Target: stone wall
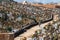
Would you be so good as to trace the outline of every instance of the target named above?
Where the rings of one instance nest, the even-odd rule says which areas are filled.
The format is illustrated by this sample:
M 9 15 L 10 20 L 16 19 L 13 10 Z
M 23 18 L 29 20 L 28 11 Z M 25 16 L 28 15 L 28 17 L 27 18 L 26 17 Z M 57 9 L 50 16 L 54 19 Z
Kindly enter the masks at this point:
M 40 7 L 40 6 L 48 8 L 55 8 L 56 5 L 46 4 L 40 5 L 42 4 L 31 4 L 34 6 Z
M 14 36 L 13 33 L 0 33 L 0 40 L 14 40 Z

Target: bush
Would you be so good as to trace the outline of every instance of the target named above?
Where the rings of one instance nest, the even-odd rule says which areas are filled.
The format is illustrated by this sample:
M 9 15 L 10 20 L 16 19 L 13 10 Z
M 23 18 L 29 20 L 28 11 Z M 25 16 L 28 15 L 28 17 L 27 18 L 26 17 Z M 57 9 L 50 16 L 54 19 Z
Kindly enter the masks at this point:
M 6 30 L 10 32 L 12 31 L 12 27 L 7 27 Z

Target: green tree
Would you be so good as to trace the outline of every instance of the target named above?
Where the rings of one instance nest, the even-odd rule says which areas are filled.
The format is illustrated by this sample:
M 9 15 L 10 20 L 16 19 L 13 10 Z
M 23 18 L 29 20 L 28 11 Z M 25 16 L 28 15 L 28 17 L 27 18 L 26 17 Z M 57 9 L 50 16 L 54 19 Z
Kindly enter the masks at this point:
M 7 27 L 6 30 L 10 32 L 12 31 L 12 27 Z

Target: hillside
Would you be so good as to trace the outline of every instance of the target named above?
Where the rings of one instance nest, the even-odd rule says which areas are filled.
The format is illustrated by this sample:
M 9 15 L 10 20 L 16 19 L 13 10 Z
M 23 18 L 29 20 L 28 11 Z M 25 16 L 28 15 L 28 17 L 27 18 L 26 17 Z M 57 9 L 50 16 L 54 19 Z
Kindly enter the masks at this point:
M 13 1 L 9 2 L 3 1 L 0 3 L 0 16 L 1 14 L 0 19 L 0 27 L 1 25 L 0 29 L 2 29 L 0 31 L 3 32 L 12 32 L 8 30 L 10 29 L 7 28 L 13 29 L 11 30 L 17 29 L 21 29 L 26 26 L 32 24 L 36 23 L 34 22 L 38 23 L 43 22 L 43 21 L 52 19 L 52 15 L 53 9 L 55 13 L 55 10 L 54 9 L 42 6 L 33 6 L 36 4 L 32 5 L 30 4 L 26 4 L 18 3 Z M 57 9 L 56 8 L 56 10 L 57 10 Z M 4 31 L 1 31 L 2 30 Z

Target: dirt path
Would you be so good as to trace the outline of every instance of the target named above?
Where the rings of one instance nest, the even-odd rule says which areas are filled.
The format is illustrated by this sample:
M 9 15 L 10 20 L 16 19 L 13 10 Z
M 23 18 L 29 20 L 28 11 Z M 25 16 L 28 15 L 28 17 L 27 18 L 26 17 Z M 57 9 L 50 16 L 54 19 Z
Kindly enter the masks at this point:
M 22 34 L 15 38 L 15 40 L 20 40 L 21 35 L 23 37 L 27 37 L 27 38 L 32 35 L 33 35 L 34 32 L 39 29 L 42 28 L 50 22 L 48 22 L 40 25 L 42 27 L 39 27 L 39 25 L 33 27 L 28 30 Z

